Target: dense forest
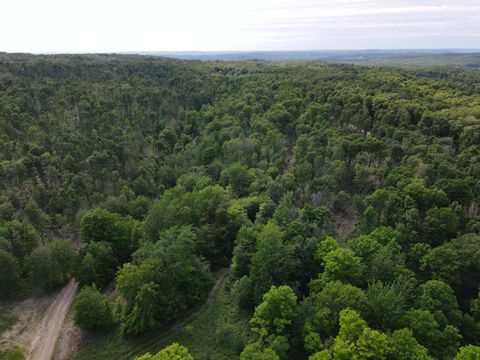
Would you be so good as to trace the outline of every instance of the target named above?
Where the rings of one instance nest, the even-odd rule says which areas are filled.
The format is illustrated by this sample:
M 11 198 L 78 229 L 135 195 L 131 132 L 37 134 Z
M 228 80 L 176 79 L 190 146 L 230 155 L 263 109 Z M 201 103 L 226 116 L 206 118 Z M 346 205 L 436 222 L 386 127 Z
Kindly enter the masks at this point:
M 0 298 L 8 302 L 57 289 L 74 277 L 81 286 L 73 307 L 76 324 L 93 336 L 117 331 L 125 341 L 169 327 L 205 303 L 221 272 L 227 273 L 228 306 L 248 319 L 220 328 L 221 341 L 241 360 L 327 359 L 480 359 L 480 185 L 480 73 L 477 69 L 438 67 L 374 67 L 316 62 L 273 63 L 258 61 L 232 62 L 201 62 L 128 55 L 91 55 L 87 56 L 0 54 Z M 156 354 L 131 354 L 142 359 L 218 359 L 204 352 L 191 354 L 184 344 L 173 343 Z M 115 296 L 107 296 L 101 290 L 113 283 Z

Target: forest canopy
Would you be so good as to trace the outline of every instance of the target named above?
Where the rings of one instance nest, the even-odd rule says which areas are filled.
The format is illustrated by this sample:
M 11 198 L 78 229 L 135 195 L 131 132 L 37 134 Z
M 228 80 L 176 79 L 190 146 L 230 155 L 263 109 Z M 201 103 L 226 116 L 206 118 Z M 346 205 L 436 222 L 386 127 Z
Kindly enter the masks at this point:
M 162 329 L 205 303 L 220 272 L 229 267 L 227 288 L 234 307 L 249 315 L 243 329 L 249 334 L 235 356 L 241 359 L 480 359 L 480 221 L 480 73 L 476 69 L 440 67 L 368 67 L 317 62 L 273 63 L 258 61 L 232 62 L 184 61 L 144 56 L 100 55 L 85 56 L 0 54 L 0 299 L 13 300 L 59 288 L 74 276 L 82 288 L 73 307 L 76 323 L 86 330 L 120 331 L 125 338 Z M 193 358 L 182 345 L 175 344 L 153 355 L 146 353 L 140 359 Z M 100 292 L 115 280 L 116 301 Z

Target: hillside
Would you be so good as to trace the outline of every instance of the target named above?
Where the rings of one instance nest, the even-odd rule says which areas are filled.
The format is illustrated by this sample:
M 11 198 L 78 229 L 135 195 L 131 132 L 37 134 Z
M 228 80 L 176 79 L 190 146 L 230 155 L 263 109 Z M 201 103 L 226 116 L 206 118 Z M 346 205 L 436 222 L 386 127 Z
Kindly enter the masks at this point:
M 190 61 L 139 55 L 37 55 L 1 53 L 0 58 L 0 269 L 0 297 L 7 330 L 16 321 L 7 313 L 15 304 L 60 289 L 74 277 L 81 287 L 71 312 L 76 323 L 87 335 L 73 359 L 130 358 L 179 342 L 190 350 L 174 345 L 157 357 L 180 352 L 184 359 L 217 359 L 228 358 L 253 359 L 464 359 L 467 353 L 480 353 L 480 218 L 477 213 L 480 190 L 480 71 L 473 66 L 449 66 L 452 60 L 414 60 L 423 66 L 364 66 L 314 61 L 279 62 L 257 61 Z M 25 341 L 16 345 L 8 341 L 11 352 L 26 354 Z M 476 56 L 462 54 L 465 64 L 475 64 Z

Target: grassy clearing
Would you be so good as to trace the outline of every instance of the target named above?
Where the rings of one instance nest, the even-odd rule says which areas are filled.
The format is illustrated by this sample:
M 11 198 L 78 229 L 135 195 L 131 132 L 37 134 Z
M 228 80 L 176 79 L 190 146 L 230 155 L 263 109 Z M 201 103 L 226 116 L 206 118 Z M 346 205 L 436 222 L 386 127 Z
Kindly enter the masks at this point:
M 0 310 L 0 334 L 1 334 L 8 328 L 14 324 L 17 320 L 15 317 L 8 313 L 3 311 L 4 310 Z
M 24 351 L 17 347 L 6 350 L 4 350 L 0 351 L 0 359 L 3 360 L 24 360 L 25 356 Z
M 191 320 L 179 327 L 174 326 L 173 330 L 166 330 L 146 334 L 142 336 L 122 338 L 119 329 L 103 334 L 90 334 L 80 348 L 79 352 L 74 356 L 74 360 L 85 360 L 102 359 L 106 360 L 123 359 L 131 359 L 146 352 L 154 353 L 174 342 L 177 342 L 187 347 L 196 360 L 205 360 L 209 359 L 224 360 L 237 359 L 249 336 L 248 321 L 250 315 L 239 311 L 228 289 L 229 280 L 222 281 L 217 290 L 213 292 L 211 297 Z

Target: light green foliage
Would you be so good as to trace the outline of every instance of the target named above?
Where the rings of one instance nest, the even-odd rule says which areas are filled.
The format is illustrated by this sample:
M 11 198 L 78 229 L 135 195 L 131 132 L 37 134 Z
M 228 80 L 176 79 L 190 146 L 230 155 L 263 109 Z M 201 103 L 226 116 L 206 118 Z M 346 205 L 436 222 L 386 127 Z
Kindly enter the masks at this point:
M 335 340 L 332 350 L 334 355 L 334 359 L 386 359 L 388 348 L 388 340 L 386 335 L 378 331 L 370 329 L 364 320 L 360 317 L 358 313 L 349 309 L 344 309 L 340 314 L 340 328 L 339 333 Z
M 161 295 L 159 291 L 160 287 L 153 283 L 148 283 L 141 286 L 134 300 L 132 307 L 123 324 L 123 327 L 126 332 L 130 334 L 139 334 L 148 331 L 154 330 L 159 324 L 156 318 L 159 311 L 157 302 L 158 302 Z
M 136 358 L 136 360 L 193 360 L 193 358 L 189 353 L 188 349 L 177 343 L 173 343 L 160 351 L 154 355 L 147 353 L 141 356 Z
M 428 355 L 427 349 L 418 343 L 410 329 L 405 328 L 403 329 L 396 330 L 390 335 L 388 344 L 389 346 L 389 359 L 396 360 L 410 359 L 413 360 L 429 360 L 433 359 Z
M 480 359 L 480 347 L 471 345 L 460 347 L 459 351 L 454 358 L 454 360 L 476 360 Z
M 238 231 L 243 224 L 244 212 L 227 214 L 230 206 L 231 194 L 223 188 L 217 185 L 209 186 L 190 192 L 186 192 L 179 186 L 165 192 L 161 198 L 152 206 L 144 223 L 144 230 L 149 241 L 156 242 L 159 238 L 161 232 L 171 227 L 175 226 L 192 225 L 198 235 L 197 245 L 198 253 L 210 261 L 214 270 L 224 266 L 229 263 L 229 258 L 233 250 L 233 245 Z
M 337 242 L 333 237 L 327 236 L 319 243 L 315 256 L 317 262 L 323 266 L 325 266 L 325 264 L 326 256 L 332 251 L 336 250 L 339 246 Z
M 311 352 L 320 351 L 322 344 L 321 339 L 325 339 L 336 335 L 338 331 L 339 317 L 340 313 L 343 309 L 348 308 L 364 313 L 367 307 L 367 298 L 364 292 L 360 289 L 350 284 L 345 284 L 338 281 L 327 283 L 321 292 L 314 295 L 314 299 L 315 311 L 313 315 L 306 320 L 305 331 L 305 346 Z
M 359 285 L 362 280 L 362 273 L 363 269 L 361 259 L 354 255 L 352 250 L 344 248 L 339 248 L 328 253 L 325 257 L 325 268 L 321 278 L 326 282 L 338 280 L 343 282 L 350 283 L 353 285 Z
M 263 302 L 256 307 L 254 315 L 250 322 L 254 326 L 253 331 L 257 332 L 263 339 L 272 335 L 283 335 L 288 333 L 288 329 L 291 324 L 295 309 L 297 298 L 289 286 L 282 286 L 278 287 L 272 286 L 270 290 L 263 296 Z
M 359 314 L 355 311 L 347 308 L 340 312 L 339 321 L 339 325 L 340 327 L 338 335 L 343 341 L 348 342 L 352 342 L 358 339 L 362 334 L 364 330 L 367 326 L 366 322 L 361 318 Z
M 76 324 L 83 329 L 91 330 L 102 329 L 107 329 L 113 326 L 113 322 L 112 307 L 107 298 L 94 286 L 87 286 L 81 289 L 76 298 L 73 306 L 74 312 L 74 319 Z
M 280 357 L 270 348 L 263 348 L 258 342 L 253 344 L 247 345 L 240 355 L 240 360 L 280 360 Z

